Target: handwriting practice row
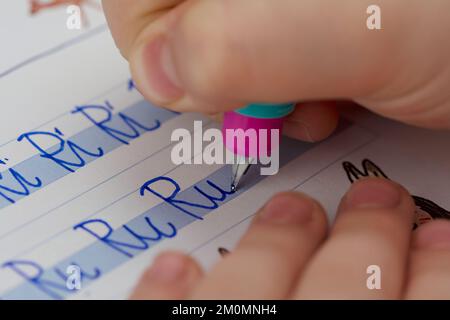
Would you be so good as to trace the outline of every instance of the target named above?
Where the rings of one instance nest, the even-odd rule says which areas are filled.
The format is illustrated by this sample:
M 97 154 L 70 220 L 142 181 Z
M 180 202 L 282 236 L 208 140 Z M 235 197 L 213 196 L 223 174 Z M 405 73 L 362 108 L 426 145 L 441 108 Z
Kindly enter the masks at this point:
M 26 141 L 40 153 L 35 156 L 19 164 L 0 173 L 0 209 L 12 204 L 35 191 L 44 187 L 68 174 L 76 171 L 97 158 L 101 157 L 123 144 L 128 144 L 130 140 L 138 138 L 142 133 L 157 130 L 166 121 L 177 115 L 173 112 L 153 107 L 145 102 L 138 103 L 113 116 L 113 107 L 108 102 L 104 105 L 79 106 L 71 114 L 84 116 L 87 120 L 92 122 L 92 126 L 72 137 L 66 138 L 63 131 L 59 128 L 55 128 L 54 132 L 40 131 L 32 131 L 23 134 L 18 138 L 18 142 Z M 0 164 L 6 164 L 7 159 L 0 160 Z M 42 147 L 45 145 L 54 145 L 49 148 Z M 93 135 L 99 136 L 93 140 Z M 97 116 L 95 119 L 93 113 Z
M 202 220 L 204 216 L 224 203 L 233 199 L 265 177 L 257 174 L 248 178 L 251 182 L 235 193 L 230 190 L 230 167 L 224 166 L 206 178 L 187 189 L 181 190 L 177 181 L 165 176 L 152 178 L 140 187 L 139 194 L 143 197 L 155 196 L 163 200 L 161 204 L 148 210 L 115 231 L 106 220 L 94 219 L 83 221 L 73 227 L 74 231 L 88 233 L 98 241 L 76 253 L 72 256 L 50 269 L 45 270 L 35 261 L 17 260 L 4 262 L 2 267 L 11 269 L 25 279 L 26 283 L 6 294 L 3 298 L 12 298 L 29 294 L 31 298 L 62 298 L 70 292 L 65 285 L 68 276 L 64 273 L 68 265 L 75 264 L 82 268 L 85 280 L 94 280 L 118 265 L 132 258 L 140 252 L 148 249 L 166 238 L 171 238 L 176 236 L 179 229 L 198 220 Z M 312 146 L 288 139 L 285 143 L 285 149 L 290 151 L 283 154 L 281 164 L 285 164 L 308 150 Z M 167 196 L 162 191 L 158 191 L 162 188 L 172 190 Z

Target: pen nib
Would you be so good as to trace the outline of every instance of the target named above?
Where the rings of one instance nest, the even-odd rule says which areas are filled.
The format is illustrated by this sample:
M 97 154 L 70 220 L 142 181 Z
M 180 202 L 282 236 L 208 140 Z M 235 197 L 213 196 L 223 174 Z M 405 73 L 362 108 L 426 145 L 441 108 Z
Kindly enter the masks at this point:
M 243 176 L 247 173 L 250 167 L 253 162 L 253 158 L 246 158 L 242 156 L 238 156 L 236 164 L 233 164 L 232 169 L 232 173 L 231 190 L 232 192 L 236 192 L 238 187 L 238 185 Z

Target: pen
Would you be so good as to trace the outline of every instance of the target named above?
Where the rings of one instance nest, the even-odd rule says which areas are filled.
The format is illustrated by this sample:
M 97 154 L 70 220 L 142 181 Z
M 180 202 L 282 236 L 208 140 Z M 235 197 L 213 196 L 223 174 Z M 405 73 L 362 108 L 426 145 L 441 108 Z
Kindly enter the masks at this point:
M 262 150 L 259 147 L 260 145 L 258 141 L 258 148 L 251 148 L 245 143 L 245 139 L 241 139 L 240 142 L 244 142 L 244 145 L 236 143 L 234 137 L 230 140 L 227 134 L 227 130 L 234 130 L 236 133 L 238 129 L 242 133 L 252 129 L 256 131 L 256 137 L 259 139 L 260 130 L 265 129 L 266 135 L 266 142 L 267 147 L 266 154 L 270 154 L 274 146 L 270 143 L 270 136 L 271 130 L 279 130 L 281 133 L 283 119 L 293 111 L 295 107 L 295 103 L 286 103 L 282 104 L 251 104 L 243 108 L 234 111 L 226 112 L 224 116 L 223 129 L 224 140 L 226 148 L 233 152 L 236 156 L 236 161 L 232 166 L 231 191 L 237 190 L 238 185 L 242 178 L 248 171 L 250 167 L 261 155 Z

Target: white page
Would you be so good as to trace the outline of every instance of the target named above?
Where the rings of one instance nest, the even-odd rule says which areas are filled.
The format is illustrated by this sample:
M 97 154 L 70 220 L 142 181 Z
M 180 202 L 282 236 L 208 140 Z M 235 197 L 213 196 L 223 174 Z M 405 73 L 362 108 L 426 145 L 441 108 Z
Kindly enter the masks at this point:
M 193 114 L 178 115 L 151 105 L 129 86 L 129 74 L 127 64 L 118 53 L 99 13 L 92 9 L 86 11 L 90 20 L 89 28 L 79 31 L 63 31 L 66 17 L 64 6 L 29 18 L 27 1 L 12 1 L 7 5 L 1 4 L 1 37 L 9 47 L 0 53 L 0 101 L 4 115 L 0 121 L 0 159 L 8 159 L 2 167 L 0 186 L 25 192 L 11 171 L 20 173 L 26 180 L 39 186 L 27 186 L 30 195 L 21 195 L 0 187 L 0 297 L 4 299 L 126 298 L 141 273 L 158 253 L 167 249 L 176 249 L 192 254 L 207 268 L 220 259 L 219 247 L 231 250 L 247 227 L 255 211 L 276 191 L 295 190 L 305 192 L 319 199 L 333 219 L 338 201 L 351 184 L 342 163 L 347 162 L 347 171 L 363 170 L 363 159 L 366 167 L 375 164 L 390 178 L 403 184 L 415 195 L 430 200 L 445 212 L 450 209 L 450 148 L 450 133 L 411 128 L 362 112 L 348 112 L 340 128 L 330 139 L 318 144 L 309 144 L 287 140 L 282 150 L 283 165 L 278 175 L 267 177 L 250 175 L 236 194 L 227 194 L 230 168 L 217 165 L 174 165 L 170 159 L 171 146 L 170 135 L 174 128 L 184 127 L 192 131 L 194 119 L 203 119 L 206 126 L 218 126 L 202 116 Z M 73 112 L 76 106 L 97 106 L 85 111 L 98 121 L 112 113 L 115 120 L 106 123 L 109 127 L 130 133 L 123 121 L 125 115 L 141 124 L 133 139 L 99 129 L 83 114 Z M 55 127 L 64 135 L 64 159 L 78 163 L 79 167 L 41 157 L 39 151 L 25 139 L 16 141 L 21 134 L 35 132 L 36 144 L 45 149 L 59 143 Z M 183 210 L 147 191 L 142 197 L 139 191 L 148 181 L 163 177 L 167 179 L 149 185 L 155 192 L 167 197 L 178 184 L 180 190 L 175 199 L 210 206 L 215 209 L 203 209 L 190 205 L 180 205 Z M 66 287 L 67 267 L 72 264 L 79 266 L 85 274 L 81 290 L 70 290 Z M 69 141 L 91 153 L 80 152 L 83 164 L 70 149 Z M 212 197 L 223 195 L 223 199 L 212 202 L 200 194 L 195 186 Z M 220 193 L 206 182 L 217 184 L 226 194 Z M 148 237 L 142 243 L 133 233 Z M 106 239 L 98 240 L 107 233 L 109 227 L 112 233 Z M 98 148 L 102 148 L 103 154 L 97 157 Z M 27 45 L 25 39 L 35 39 Z M 8 21 L 8 33 L 4 21 Z

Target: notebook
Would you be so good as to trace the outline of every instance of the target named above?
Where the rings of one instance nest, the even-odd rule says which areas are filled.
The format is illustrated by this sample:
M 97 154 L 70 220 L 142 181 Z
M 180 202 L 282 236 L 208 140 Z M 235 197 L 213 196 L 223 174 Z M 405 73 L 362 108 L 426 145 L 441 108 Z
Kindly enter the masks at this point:
M 434 218 L 450 218 L 450 132 L 438 132 L 405 126 L 358 109 L 342 108 L 344 115 L 337 131 L 327 140 L 313 144 L 284 138 L 281 146 L 280 171 L 274 176 L 261 176 L 256 170 L 249 173 L 236 193 L 230 191 L 230 167 L 226 165 L 174 164 L 170 157 L 174 146 L 171 135 L 176 128 L 185 128 L 190 135 L 207 128 L 221 128 L 219 124 L 200 114 L 181 114 L 160 108 L 144 100 L 135 88 L 126 63 L 116 49 L 99 6 L 82 6 L 86 22 L 81 29 L 66 28 L 68 13 L 65 5 L 35 6 L 45 2 L 36 1 L 32 10 L 31 1 L 19 0 L 0 3 L 0 36 L 2 43 L 0 54 L 0 101 L 3 114 L 0 123 L 0 299 L 123 299 L 128 297 L 140 276 L 158 253 L 168 249 L 180 250 L 194 256 L 207 270 L 233 248 L 250 223 L 256 211 L 276 192 L 290 190 L 305 192 L 322 202 L 332 223 L 337 204 L 352 182 L 369 175 L 386 177 L 402 184 L 415 196 L 418 225 Z M 202 121 L 203 128 L 195 128 L 194 121 Z M 193 153 L 194 159 L 202 154 Z

